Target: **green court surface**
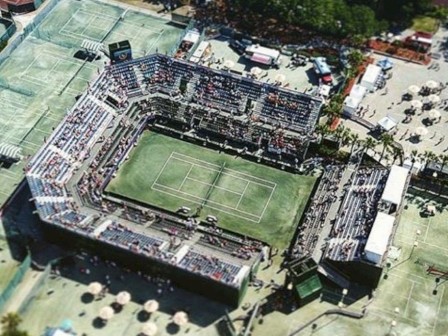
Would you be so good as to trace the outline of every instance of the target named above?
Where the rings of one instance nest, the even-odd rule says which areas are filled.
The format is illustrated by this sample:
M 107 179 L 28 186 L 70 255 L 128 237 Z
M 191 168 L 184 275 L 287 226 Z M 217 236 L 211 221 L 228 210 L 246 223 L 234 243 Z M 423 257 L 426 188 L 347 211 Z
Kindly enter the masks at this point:
M 127 10 L 121 7 L 92 0 L 65 0 L 58 3 L 34 30 L 12 53 L 0 66 L 0 143 L 7 143 L 21 147 L 24 158 L 36 153 L 39 148 L 75 102 L 75 97 L 80 94 L 87 88 L 87 84 L 101 71 L 108 59 L 103 55 L 101 59 L 93 62 L 86 62 L 73 56 L 80 50 L 81 42 L 86 39 L 104 43 L 106 50 L 109 43 L 129 39 L 135 58 L 158 50 L 162 53 L 169 52 L 179 39 L 183 29 L 165 20 L 142 11 Z M 0 167 L 0 204 L 3 204 L 23 177 L 23 167 L 27 161 L 23 160 L 7 169 Z
M 119 170 L 116 178 L 109 185 L 106 191 L 174 211 L 178 210 L 181 206 L 187 206 L 194 212 L 200 209 L 201 218 L 211 215 L 218 217 L 220 226 L 283 247 L 287 245 L 293 234 L 295 225 L 303 212 L 316 178 L 291 174 L 245 160 L 152 132 L 145 132 L 139 141 L 137 148 L 132 152 L 129 160 Z

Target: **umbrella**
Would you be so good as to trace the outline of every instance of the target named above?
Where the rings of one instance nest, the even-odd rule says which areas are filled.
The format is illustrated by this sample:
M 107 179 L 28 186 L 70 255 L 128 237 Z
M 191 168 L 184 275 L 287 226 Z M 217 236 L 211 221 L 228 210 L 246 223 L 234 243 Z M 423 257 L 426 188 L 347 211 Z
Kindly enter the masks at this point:
M 97 282 L 93 282 L 89 284 L 88 288 L 88 292 L 93 295 L 97 295 L 101 292 L 103 287 L 101 283 Z
M 390 61 L 389 58 L 385 58 L 383 59 L 377 63 L 379 67 L 380 67 L 384 70 L 388 70 L 392 68 L 393 66 L 393 62 Z M 417 93 L 419 91 L 418 89 Z
M 158 301 L 154 300 L 149 300 L 145 302 L 144 306 L 144 310 L 149 313 L 153 313 L 158 310 L 159 306 L 159 305 Z
M 280 82 L 284 82 L 286 78 L 284 74 L 277 74 L 275 78 L 275 81 Z
M 261 75 L 262 71 L 263 70 L 258 67 L 253 67 L 252 69 L 251 67 L 250 73 L 255 76 L 257 76 Z
M 438 119 L 441 115 L 440 111 L 436 109 L 433 109 L 429 111 L 429 117 L 432 119 Z
M 425 127 L 421 126 L 416 128 L 415 133 L 419 136 L 424 136 L 428 134 L 428 129 Z
M 121 305 L 125 305 L 130 302 L 131 298 L 131 296 L 128 292 L 124 291 L 120 292 L 119 292 L 116 297 L 116 302 Z
M 428 87 L 430 89 L 436 89 L 439 85 L 436 81 L 432 80 L 430 80 L 426 82 L 426 87 Z
M 416 85 L 410 85 L 408 89 L 409 93 L 414 94 L 418 94 L 420 92 L 420 88 Z
M 223 64 L 224 67 L 229 68 L 229 69 L 234 67 L 235 65 L 235 63 L 231 60 L 226 60 Z
M 104 320 L 108 320 L 112 318 L 114 315 L 114 311 L 110 306 L 106 306 L 102 308 L 99 313 L 99 317 Z
M 432 94 L 428 96 L 428 100 L 432 103 L 435 104 L 440 102 L 440 97 L 434 94 Z
M 144 324 L 141 329 L 141 333 L 146 336 L 153 336 L 157 334 L 158 329 L 157 325 L 153 322 L 152 323 L 151 321 Z
M 181 311 L 178 312 L 177 311 L 173 317 L 173 321 L 176 325 L 181 326 L 182 326 L 188 323 L 188 316 L 185 312 Z
M 423 104 L 421 101 L 417 100 L 412 100 L 411 102 L 411 106 L 416 109 L 422 108 Z

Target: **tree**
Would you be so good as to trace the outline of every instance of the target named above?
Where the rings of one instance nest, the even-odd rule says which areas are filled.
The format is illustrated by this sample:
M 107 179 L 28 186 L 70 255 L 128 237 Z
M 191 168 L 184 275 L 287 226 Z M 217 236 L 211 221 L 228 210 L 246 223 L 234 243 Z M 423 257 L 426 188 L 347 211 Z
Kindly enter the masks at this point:
M 354 146 L 360 143 L 359 140 L 359 135 L 356 133 L 352 133 L 351 136 L 350 140 L 351 142 L 351 148 L 350 152 L 353 152 Z
M 391 147 L 394 141 L 393 136 L 388 133 L 383 133 L 380 138 L 380 141 L 383 146 L 383 149 L 381 153 L 380 160 L 382 159 L 386 150 L 387 149 Z
M 2 332 L 1 336 L 29 336 L 29 335 L 26 331 L 20 330 L 19 331 L 18 327 L 22 321 L 21 317 L 16 313 L 10 312 L 9 312 L 1 318 Z
M 418 157 L 418 151 L 414 149 L 414 150 L 411 151 L 411 160 L 412 166 L 411 164 L 411 169 L 410 169 L 412 173 L 414 165 Z
M 348 60 L 352 68 L 357 69 L 362 63 L 364 59 L 364 58 L 363 54 L 360 51 L 356 50 L 352 50 L 348 56 Z
M 373 138 L 369 136 L 362 142 L 362 145 L 366 151 L 373 150 L 377 145 L 377 141 Z

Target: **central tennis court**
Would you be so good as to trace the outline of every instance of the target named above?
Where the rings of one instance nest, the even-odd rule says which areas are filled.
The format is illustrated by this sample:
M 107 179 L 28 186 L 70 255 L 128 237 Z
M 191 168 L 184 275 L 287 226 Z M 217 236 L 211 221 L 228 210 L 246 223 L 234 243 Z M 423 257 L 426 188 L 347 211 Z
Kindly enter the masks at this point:
M 153 189 L 197 204 L 201 207 L 206 207 L 254 222 L 259 223 L 263 216 L 275 191 L 276 183 L 234 170 L 225 167 L 225 163 L 220 166 L 206 161 L 176 152 L 172 152 L 151 187 Z M 257 203 L 252 202 L 253 198 L 257 198 Z
M 149 131 L 142 135 L 137 146 L 131 153 L 130 157 L 119 169 L 116 176 L 107 187 L 106 193 L 142 202 L 171 211 L 176 211 L 183 206 L 190 208 L 192 214 L 196 213 L 203 219 L 210 214 L 217 217 L 219 226 L 268 242 L 280 247 L 286 246 L 304 209 L 316 179 L 308 176 L 296 175 L 201 146 Z

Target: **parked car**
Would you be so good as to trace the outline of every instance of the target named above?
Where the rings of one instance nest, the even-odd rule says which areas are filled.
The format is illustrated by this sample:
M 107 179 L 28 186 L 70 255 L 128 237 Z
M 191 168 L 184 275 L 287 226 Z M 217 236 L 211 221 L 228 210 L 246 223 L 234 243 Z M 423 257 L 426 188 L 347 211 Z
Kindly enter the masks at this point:
M 236 52 L 241 55 L 244 54 L 245 48 L 245 47 L 240 41 L 236 40 L 232 40 L 229 42 L 229 46 Z

